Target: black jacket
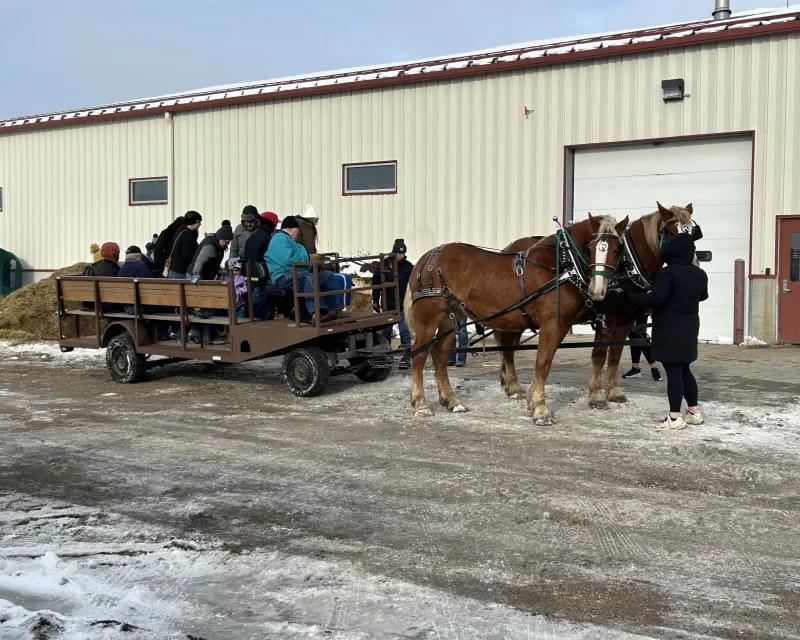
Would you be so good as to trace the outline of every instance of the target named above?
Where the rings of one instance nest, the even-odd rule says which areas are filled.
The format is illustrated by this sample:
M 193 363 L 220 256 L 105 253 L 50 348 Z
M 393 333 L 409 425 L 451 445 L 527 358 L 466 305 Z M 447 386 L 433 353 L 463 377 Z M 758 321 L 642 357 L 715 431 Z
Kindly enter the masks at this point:
M 116 277 L 120 270 L 119 263 L 104 259 L 97 262 L 93 263 L 92 268 L 93 275 L 96 277 Z
M 668 243 L 661 254 L 668 265 L 661 269 L 656 276 L 651 293 L 628 293 L 628 299 L 639 306 L 653 309 L 653 357 L 658 361 L 670 363 L 689 363 L 697 359 L 697 343 L 699 332 L 699 302 L 708 299 L 707 285 L 708 281 L 706 273 L 692 263 L 695 247 L 690 234 L 679 234 Z
M 225 252 L 221 246 L 215 233 L 205 237 L 197 248 L 193 257 L 185 272 L 187 275 L 192 274 L 199 274 L 201 280 L 216 280 Z
M 170 270 L 180 274 L 184 274 L 188 273 L 188 268 L 194 257 L 198 246 L 198 230 L 192 230 L 184 226 L 177 232 L 171 254 L 171 259 Z
M 249 236 L 246 241 L 244 249 L 245 259 L 248 266 L 249 264 L 249 272 L 254 278 L 259 274 L 255 266 L 260 263 L 263 267 L 264 273 L 268 282 L 269 277 L 265 261 L 265 255 L 272 237 L 272 233 L 265 225 L 259 225 Z
M 401 310 L 408 286 L 409 279 L 414 266 L 407 258 L 398 262 L 399 297 Z M 387 302 L 387 306 L 386 311 L 394 311 L 394 287 L 386 288 Z M 373 305 L 380 308 L 381 293 L 381 289 L 373 289 Z M 377 263 L 372 280 L 373 286 L 381 284 L 380 271 Z M 393 269 L 384 269 L 384 282 L 393 282 Z

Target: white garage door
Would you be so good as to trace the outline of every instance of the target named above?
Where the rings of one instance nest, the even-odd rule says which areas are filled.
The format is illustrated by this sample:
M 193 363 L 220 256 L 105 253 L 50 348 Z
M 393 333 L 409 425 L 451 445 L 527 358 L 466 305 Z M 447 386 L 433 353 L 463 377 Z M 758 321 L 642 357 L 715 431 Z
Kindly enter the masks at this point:
M 701 320 L 700 339 L 715 340 L 733 335 L 733 320 L 734 260 L 740 258 L 748 261 L 751 187 L 752 143 L 751 138 L 724 138 L 690 141 L 628 145 L 574 150 L 573 220 L 586 218 L 587 213 L 614 215 L 619 220 L 628 214 L 633 219 L 655 210 L 657 200 L 665 206 L 694 204 L 694 219 L 701 225 L 705 237 L 698 244 L 698 250 L 713 251 L 713 261 L 700 265 L 709 275 L 709 300 L 701 304 Z

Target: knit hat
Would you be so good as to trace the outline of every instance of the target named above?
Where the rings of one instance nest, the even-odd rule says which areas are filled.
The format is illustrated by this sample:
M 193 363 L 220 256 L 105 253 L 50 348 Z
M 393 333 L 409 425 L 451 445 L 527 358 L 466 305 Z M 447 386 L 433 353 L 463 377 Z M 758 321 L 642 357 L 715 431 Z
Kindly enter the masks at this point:
M 268 221 L 272 223 L 273 227 L 277 226 L 279 221 L 279 217 L 274 212 L 270 211 L 260 212 L 260 219 Z
M 310 204 L 306 204 L 303 211 L 299 216 L 299 217 L 310 220 L 314 220 L 319 221 L 319 216 L 317 211 L 314 206 Z
M 216 231 L 215 235 L 218 240 L 224 240 L 231 241 L 233 238 L 233 231 L 230 225 L 223 225 Z
M 141 257 L 142 251 L 139 247 L 135 245 L 131 245 L 125 250 L 126 259 L 131 258 L 136 258 Z
M 231 226 L 231 221 L 226 219 L 221 222 L 221 226 Z
M 227 269 L 241 269 L 242 265 L 240 258 L 236 257 L 228 258 L 227 265 Z
M 184 224 L 188 226 L 188 225 L 202 222 L 202 218 L 201 214 L 193 210 L 189 210 L 184 215 Z
M 106 242 L 101 246 L 100 251 L 101 255 L 103 259 L 108 260 L 115 262 L 119 261 L 120 249 L 118 244 L 114 242 Z
M 256 207 L 252 205 L 247 205 L 242 209 L 241 220 L 243 222 L 250 220 L 257 222 L 259 221 L 259 213 Z
M 407 251 L 407 247 L 405 243 L 404 239 L 400 238 L 394 241 L 394 244 L 392 249 L 392 253 L 401 253 L 399 252 L 406 253 Z
M 299 228 L 299 225 L 297 219 L 295 216 L 290 215 L 285 217 L 281 223 L 281 229 Z

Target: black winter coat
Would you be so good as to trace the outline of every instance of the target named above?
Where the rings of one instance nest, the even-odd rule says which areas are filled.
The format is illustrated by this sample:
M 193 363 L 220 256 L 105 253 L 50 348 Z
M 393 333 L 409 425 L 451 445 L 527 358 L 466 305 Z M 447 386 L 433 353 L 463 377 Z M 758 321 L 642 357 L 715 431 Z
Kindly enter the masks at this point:
M 97 262 L 93 263 L 92 267 L 93 275 L 96 277 L 116 277 L 120 270 L 119 263 L 104 259 Z
M 198 246 L 198 230 L 192 230 L 184 226 L 180 229 L 176 235 L 173 248 L 171 254 L 171 262 L 170 269 L 177 273 L 184 274 L 188 273 L 188 268 L 193 259 Z
M 663 249 L 663 256 L 668 266 L 661 269 L 656 276 L 651 293 L 628 293 L 628 300 L 644 308 L 651 308 L 653 312 L 652 350 L 654 359 L 665 363 L 688 363 L 697 360 L 697 344 L 699 332 L 699 302 L 708 299 L 707 285 L 708 281 L 706 273 L 692 263 L 695 247 L 690 234 L 678 234 Z
M 414 266 L 407 258 L 398 262 L 399 297 L 401 310 L 403 307 L 403 303 L 408 286 L 410 276 Z M 394 288 L 386 288 L 387 296 L 387 307 L 384 311 L 394 311 Z M 373 304 L 380 308 L 381 292 L 380 288 L 373 290 Z M 386 269 L 384 272 L 384 282 L 393 282 L 393 269 Z M 380 284 L 380 271 L 377 266 L 372 279 L 373 286 Z
M 272 237 L 272 232 L 266 227 L 261 225 L 254 230 L 246 240 L 244 251 L 246 261 L 249 266 L 251 276 L 257 276 L 256 264 L 261 263 L 266 274 L 266 280 L 268 281 L 269 277 L 265 262 L 265 255 Z
M 215 233 L 205 237 L 197 248 L 193 257 L 187 268 L 186 274 L 199 274 L 201 280 L 216 280 L 225 252 L 223 248 L 219 246 L 219 241 Z

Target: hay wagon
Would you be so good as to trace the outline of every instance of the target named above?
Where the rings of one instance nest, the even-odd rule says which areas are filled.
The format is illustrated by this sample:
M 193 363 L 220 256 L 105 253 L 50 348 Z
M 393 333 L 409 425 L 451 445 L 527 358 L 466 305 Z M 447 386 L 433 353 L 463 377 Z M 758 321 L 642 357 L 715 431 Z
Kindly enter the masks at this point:
M 310 267 L 314 285 L 312 293 L 300 293 L 297 286 L 289 293 L 270 286 L 266 292 L 277 308 L 275 319 L 260 321 L 253 317 L 251 278 L 247 278 L 249 303 L 238 313 L 233 277 L 227 281 L 201 281 L 196 284 L 184 280 L 65 276 L 56 279 L 61 351 L 79 348 L 106 349 L 106 363 L 112 379 L 122 384 L 144 380 L 148 369 L 179 361 L 196 360 L 220 363 L 237 363 L 274 356 L 283 356 L 282 374 L 291 391 L 298 396 L 314 396 L 323 393 L 331 375 L 350 373 L 367 382 L 382 381 L 390 375 L 394 362 L 390 344 L 381 333 L 382 329 L 398 321 L 400 312 L 351 311 L 340 317 L 326 321 L 320 317 L 319 270 L 325 268 L 340 269 L 344 263 L 362 264 L 368 261 L 379 261 L 381 274 L 392 270 L 397 283 L 397 268 L 393 254 L 346 258 L 327 253 L 323 261 L 295 263 L 292 276 L 297 284 L 297 267 Z M 354 292 L 379 290 L 386 310 L 387 296 L 394 296 L 394 309 L 400 310 L 398 287 L 382 278 L 380 284 L 328 292 L 324 295 L 349 296 Z M 228 335 L 226 344 L 193 343 L 188 340 L 189 327 L 212 324 Z M 165 326 L 180 328 L 178 340 L 159 340 Z M 304 313 L 305 300 L 313 297 L 315 312 L 310 318 Z

